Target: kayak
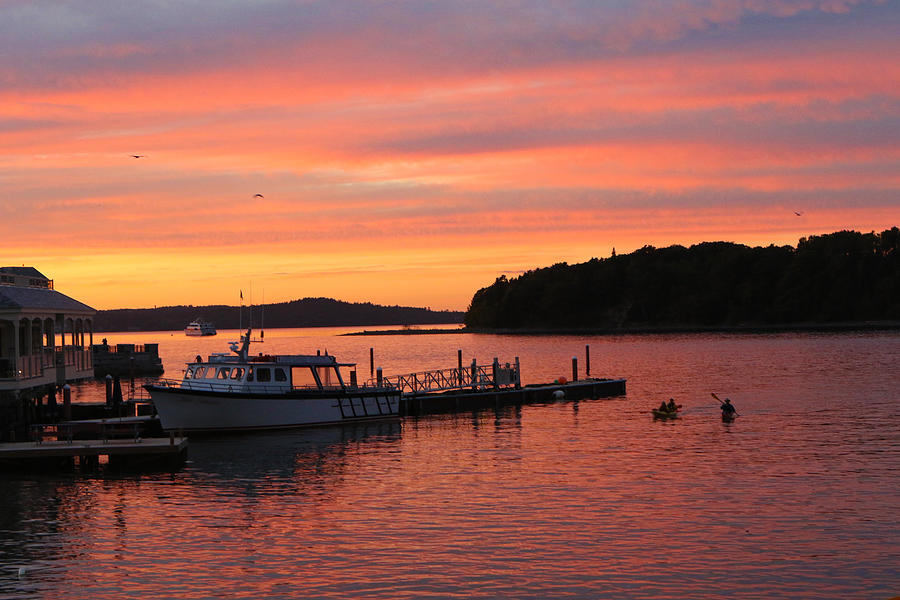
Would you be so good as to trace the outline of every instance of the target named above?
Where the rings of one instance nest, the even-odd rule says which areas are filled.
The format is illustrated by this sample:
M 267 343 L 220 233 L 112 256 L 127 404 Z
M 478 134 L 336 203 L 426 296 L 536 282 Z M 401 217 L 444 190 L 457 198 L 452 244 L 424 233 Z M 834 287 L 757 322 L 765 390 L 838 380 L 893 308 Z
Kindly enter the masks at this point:
M 674 411 L 662 411 L 658 409 L 652 409 L 651 411 L 655 419 L 656 418 L 677 418 L 679 412 L 677 409 Z
M 738 415 L 733 413 L 731 414 L 722 413 L 722 417 L 721 417 L 723 422 L 732 422 L 736 419 Z

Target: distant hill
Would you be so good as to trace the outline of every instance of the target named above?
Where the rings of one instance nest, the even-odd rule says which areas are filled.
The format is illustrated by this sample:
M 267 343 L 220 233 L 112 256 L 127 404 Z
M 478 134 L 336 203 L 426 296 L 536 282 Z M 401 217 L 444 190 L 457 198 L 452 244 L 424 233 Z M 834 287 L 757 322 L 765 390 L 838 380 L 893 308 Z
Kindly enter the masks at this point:
M 728 242 L 706 242 L 689 247 L 675 246 L 658 249 L 648 245 L 632 253 L 570 265 L 563 263 L 530 271 L 510 280 L 501 275 L 492 285 L 476 292 L 464 318 L 466 327 L 488 329 L 598 330 L 615 331 L 685 328 L 716 328 L 900 320 L 900 230 L 895 227 L 878 234 L 846 231 L 800 239 L 797 247 L 785 246 L 752 247 Z
M 282 328 L 328 326 L 362 326 L 440 324 L 462 323 L 463 313 L 455 311 L 434 311 L 424 308 L 376 305 L 369 303 L 349 303 L 327 298 L 306 298 L 289 302 L 253 306 L 253 323 L 258 328 L 261 323 L 268 328 Z M 134 330 L 145 331 L 181 330 L 192 320 L 199 318 L 212 322 L 218 329 L 236 329 L 242 324 L 245 328 L 249 322 L 249 307 L 243 307 L 243 323 L 238 306 L 212 305 L 207 306 L 176 306 L 147 309 L 122 309 L 98 311 L 94 319 L 94 332 L 101 332 Z

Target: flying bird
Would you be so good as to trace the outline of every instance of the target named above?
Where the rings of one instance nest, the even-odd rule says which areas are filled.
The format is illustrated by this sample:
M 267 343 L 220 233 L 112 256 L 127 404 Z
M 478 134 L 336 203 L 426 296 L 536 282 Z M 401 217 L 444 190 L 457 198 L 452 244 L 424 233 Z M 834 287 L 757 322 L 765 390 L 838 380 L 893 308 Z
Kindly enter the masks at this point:
M 136 159 L 143 158 L 146 156 L 144 155 L 131 155 L 132 157 Z
M 256 194 L 254 194 L 253 198 L 264 198 L 264 196 L 262 194 L 258 193 Z
M 801 212 L 794 211 L 794 214 L 797 216 L 802 216 L 803 213 Z

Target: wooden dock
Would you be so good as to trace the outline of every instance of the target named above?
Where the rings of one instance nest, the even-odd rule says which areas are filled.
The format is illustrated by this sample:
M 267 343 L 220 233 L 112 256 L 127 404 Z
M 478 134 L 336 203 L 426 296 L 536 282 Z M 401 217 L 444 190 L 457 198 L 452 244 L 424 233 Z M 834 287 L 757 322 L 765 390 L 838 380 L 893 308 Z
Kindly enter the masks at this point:
M 576 400 L 623 396 L 626 392 L 626 379 L 602 379 L 590 378 L 569 382 L 522 386 L 524 387 L 472 390 L 454 390 L 441 393 L 405 394 L 401 397 L 400 414 L 404 416 L 454 412 L 464 410 L 475 410 L 500 406 L 568 400 Z
M 144 438 L 68 439 L 43 440 L 0 444 L 0 470 L 27 470 L 79 468 L 95 468 L 104 463 L 114 469 L 129 469 L 154 467 L 169 468 L 182 466 L 186 458 L 188 438 L 172 436 L 166 437 Z

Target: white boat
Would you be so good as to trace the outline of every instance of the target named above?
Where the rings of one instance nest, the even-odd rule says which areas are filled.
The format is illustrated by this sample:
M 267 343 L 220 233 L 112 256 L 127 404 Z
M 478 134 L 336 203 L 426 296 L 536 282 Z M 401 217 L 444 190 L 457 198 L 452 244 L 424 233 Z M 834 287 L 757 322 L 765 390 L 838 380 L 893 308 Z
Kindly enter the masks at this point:
M 200 319 L 196 319 L 187 325 L 184 331 L 187 336 L 211 336 L 217 334 L 215 327 L 212 323 Z
M 182 381 L 162 379 L 144 385 L 154 404 L 163 429 L 169 431 L 218 431 L 271 429 L 392 418 L 398 418 L 401 392 L 393 387 L 382 387 L 356 384 L 354 370 L 349 383 L 344 380 L 340 369 L 355 366 L 351 363 L 340 363 L 331 355 L 268 355 L 248 356 L 252 332 L 249 328 L 240 342 L 229 342 L 233 354 L 215 353 L 204 360 L 198 355 L 195 362 L 188 363 Z

